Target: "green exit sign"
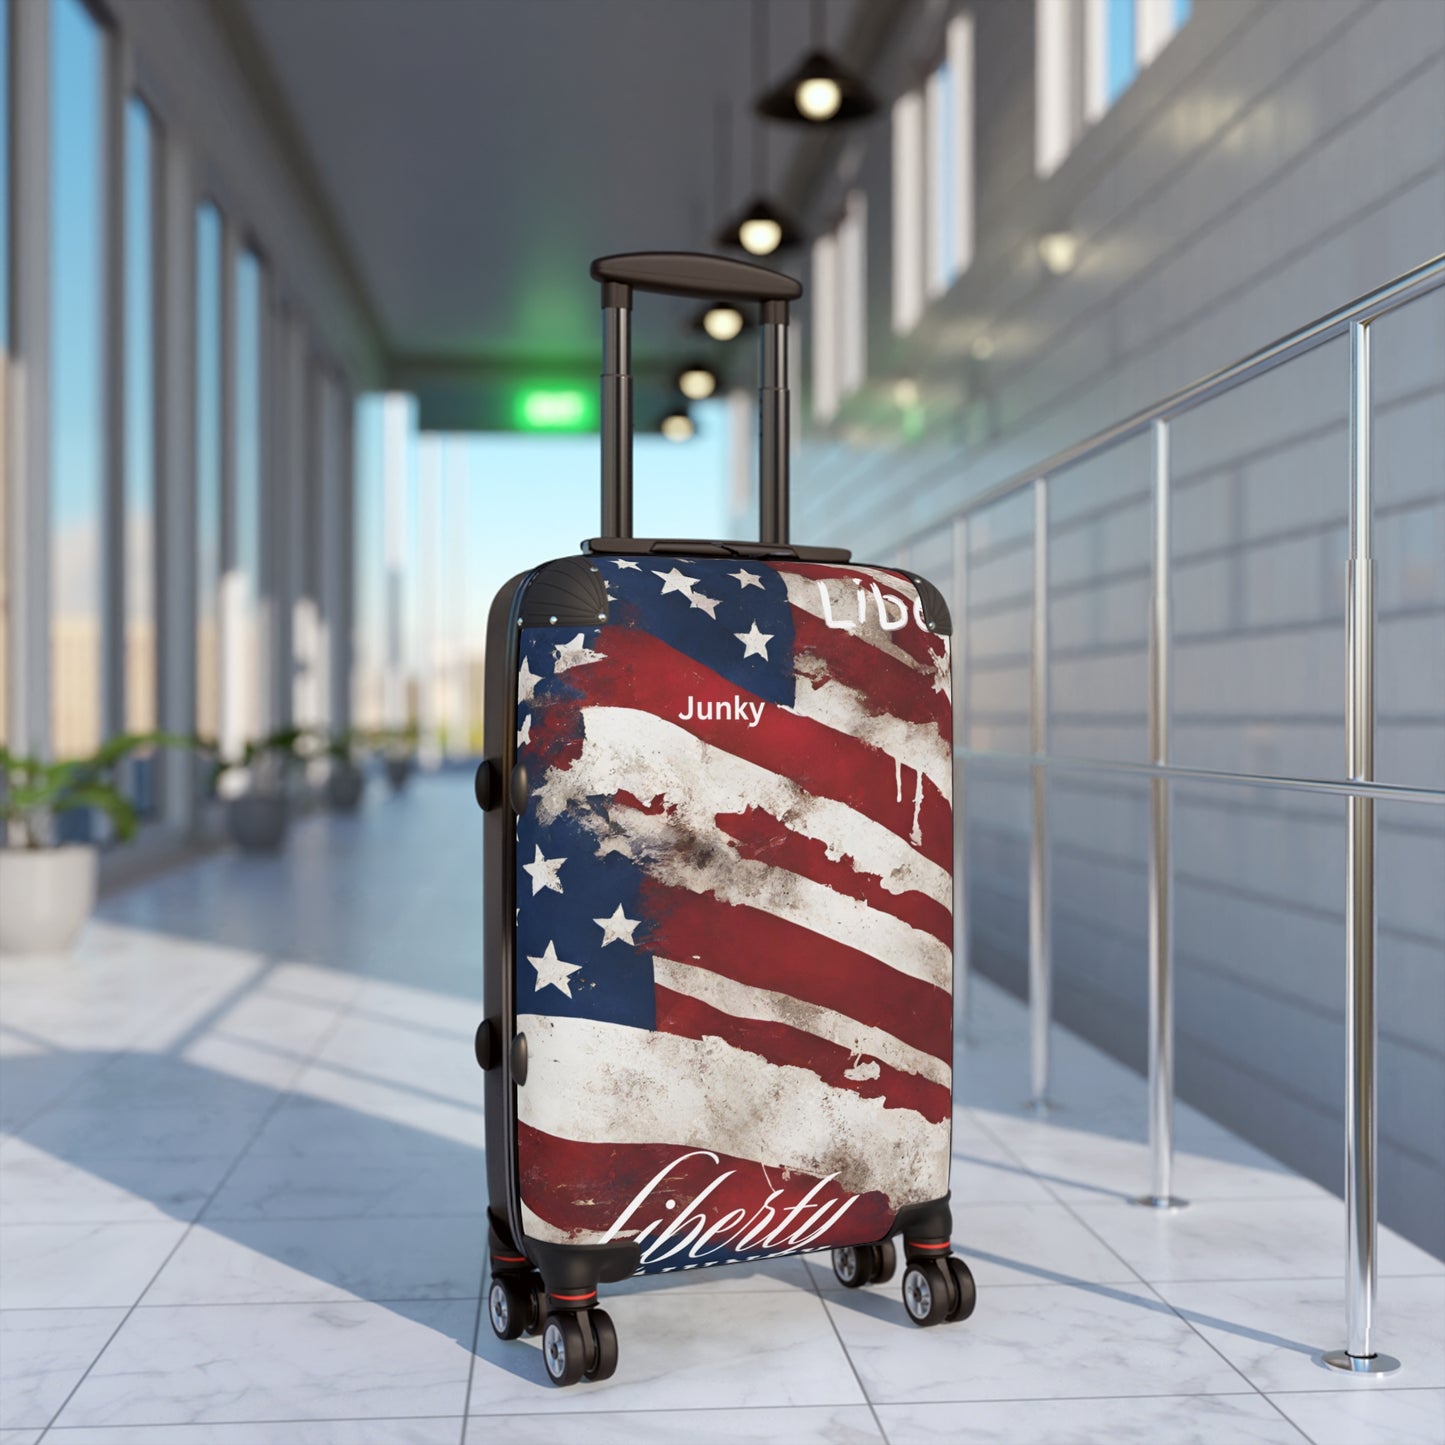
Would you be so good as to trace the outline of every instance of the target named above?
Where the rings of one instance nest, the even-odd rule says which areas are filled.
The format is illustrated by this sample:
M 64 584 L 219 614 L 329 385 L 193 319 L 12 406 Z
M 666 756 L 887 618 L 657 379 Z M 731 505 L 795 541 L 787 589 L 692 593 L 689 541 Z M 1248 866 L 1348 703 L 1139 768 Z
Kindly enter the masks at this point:
M 595 391 L 572 387 L 540 386 L 517 390 L 513 410 L 513 423 L 519 430 L 538 432 L 574 432 L 590 430 L 595 427 Z

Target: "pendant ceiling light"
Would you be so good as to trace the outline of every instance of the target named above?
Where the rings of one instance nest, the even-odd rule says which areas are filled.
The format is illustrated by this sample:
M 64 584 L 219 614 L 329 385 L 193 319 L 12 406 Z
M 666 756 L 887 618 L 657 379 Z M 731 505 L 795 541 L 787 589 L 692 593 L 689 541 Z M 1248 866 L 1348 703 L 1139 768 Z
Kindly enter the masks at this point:
M 695 326 L 715 341 L 726 342 L 735 339 L 747 326 L 747 319 L 739 309 L 728 303 L 715 303 L 702 311 L 696 319 Z
M 717 389 L 718 376 L 712 367 L 701 361 L 694 361 L 685 367 L 676 378 L 676 383 L 679 390 L 689 401 L 700 401 L 711 397 Z
M 753 178 L 757 191 L 756 199 L 721 228 L 717 238 L 719 244 L 740 247 L 752 255 L 762 257 L 797 243 L 800 238 L 797 229 L 783 211 L 767 197 L 767 165 L 766 134 L 762 127 L 754 123 Z M 767 72 L 767 25 L 762 0 L 754 0 L 752 13 L 754 89 L 761 83 Z
M 819 126 L 844 123 L 866 117 L 876 111 L 877 103 L 865 83 L 826 51 L 824 38 L 825 0 L 812 0 L 812 50 L 785 79 L 758 99 L 755 108 L 758 114 L 767 118 Z

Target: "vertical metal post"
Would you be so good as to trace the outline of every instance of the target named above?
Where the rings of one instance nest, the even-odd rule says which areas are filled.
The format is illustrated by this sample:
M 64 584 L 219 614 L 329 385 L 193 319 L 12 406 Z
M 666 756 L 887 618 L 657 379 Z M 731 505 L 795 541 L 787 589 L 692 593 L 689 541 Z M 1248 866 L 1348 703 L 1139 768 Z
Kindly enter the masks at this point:
M 1174 1044 L 1172 882 L 1169 780 L 1164 776 L 1150 778 L 1149 847 L 1149 969 L 1148 1102 L 1151 1167 L 1150 1191 L 1134 1202 L 1161 1209 L 1180 1208 L 1187 1202 L 1172 1195 L 1174 1075 Z M 1149 640 L 1149 742 L 1151 763 L 1160 768 L 1168 765 L 1171 673 L 1169 421 L 1162 417 L 1153 423 L 1153 553 Z
M 966 1038 L 969 1015 L 970 979 L 967 855 L 966 766 L 955 755 L 953 810 L 954 849 L 953 898 L 954 996 L 955 1040 Z M 954 519 L 952 531 L 953 561 L 953 631 L 950 639 L 954 706 L 954 749 L 966 744 L 968 692 L 967 647 L 968 590 L 967 585 L 969 530 L 967 514 Z
M 1048 498 L 1046 478 L 1037 478 L 1033 485 L 1035 542 L 1034 547 L 1033 609 L 1031 664 L 1031 753 L 1032 813 L 1029 885 L 1029 986 L 1031 1053 L 1031 1108 L 1042 1113 L 1055 1108 L 1049 1097 L 1052 996 L 1051 913 L 1049 893 L 1047 798 L 1047 776 L 1042 759 L 1048 747 Z
M 1346 1281 L 1346 1348 L 1325 1354 L 1327 1364 L 1353 1373 L 1386 1374 L 1399 1369 L 1399 1360 L 1375 1351 L 1371 1339 L 1376 1281 L 1377 1209 L 1375 1011 L 1375 827 L 1373 798 L 1352 796 L 1347 799 L 1346 966 L 1346 1068 L 1347 1074 L 1345 1179 L 1347 1226 Z M 1372 551 L 1371 400 L 1371 339 L 1367 322 L 1356 322 L 1350 330 L 1350 559 L 1348 568 L 1346 749 L 1349 780 L 1371 782 L 1374 774 L 1375 693 L 1375 619 Z
M 787 543 L 789 531 L 789 467 L 788 304 L 784 301 L 763 301 L 761 308 L 759 384 L 759 457 L 760 541 L 767 543 Z
M 633 526 L 632 481 L 632 379 L 630 371 L 631 340 L 630 336 L 631 288 L 618 282 L 603 283 L 603 367 L 601 377 L 601 403 L 600 434 L 602 457 L 601 500 L 601 535 L 608 537 L 631 537 Z

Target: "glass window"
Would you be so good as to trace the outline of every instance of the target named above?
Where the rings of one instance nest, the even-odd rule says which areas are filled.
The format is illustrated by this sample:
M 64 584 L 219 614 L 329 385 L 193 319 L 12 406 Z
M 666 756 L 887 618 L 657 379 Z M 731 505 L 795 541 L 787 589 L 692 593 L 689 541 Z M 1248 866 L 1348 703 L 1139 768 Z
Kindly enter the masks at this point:
M 124 675 L 125 679 L 124 726 L 129 731 L 148 731 L 156 726 L 155 502 L 155 352 L 153 327 L 155 263 L 153 199 L 154 130 L 151 115 L 144 102 L 134 96 L 127 104 L 125 120 L 125 336 Z
M 901 335 L 911 331 L 921 317 L 924 303 L 924 238 L 923 213 L 925 189 L 925 137 L 923 96 L 916 89 L 898 98 L 892 110 L 893 294 L 892 314 L 894 331 Z
M 101 742 L 101 600 L 103 509 L 104 146 L 102 129 L 104 33 L 80 0 L 56 0 L 52 8 L 51 72 L 50 435 L 52 553 L 51 598 L 51 743 L 58 759 L 92 751 Z
M 8 86 L 9 66 L 8 43 L 10 17 L 8 0 L 0 0 L 0 448 L 8 448 L 5 398 L 8 393 L 9 335 L 8 331 L 9 273 L 9 90 Z M 8 742 L 8 641 L 9 625 L 6 603 L 7 595 L 5 521 L 9 504 L 4 490 L 8 484 L 6 468 L 0 464 L 0 747 Z
M 1134 79 L 1138 68 L 1135 31 L 1135 0 L 1108 0 L 1103 61 L 1105 76 L 1104 93 L 1106 106 L 1113 103 Z
M 221 312 L 222 228 L 220 212 L 207 201 L 196 210 L 196 422 L 195 453 L 197 550 L 196 726 L 202 738 L 217 739 L 219 729 L 219 691 L 220 685 L 218 604 L 221 556 Z
M 262 734 L 258 610 L 260 575 L 261 491 L 261 338 L 263 276 L 261 262 L 254 252 L 246 249 L 238 259 L 235 276 L 234 383 L 235 441 L 232 526 L 234 541 L 233 577 L 226 589 L 235 617 L 228 619 L 228 628 L 233 627 L 235 656 L 226 679 L 237 687 L 236 727 L 252 739 Z

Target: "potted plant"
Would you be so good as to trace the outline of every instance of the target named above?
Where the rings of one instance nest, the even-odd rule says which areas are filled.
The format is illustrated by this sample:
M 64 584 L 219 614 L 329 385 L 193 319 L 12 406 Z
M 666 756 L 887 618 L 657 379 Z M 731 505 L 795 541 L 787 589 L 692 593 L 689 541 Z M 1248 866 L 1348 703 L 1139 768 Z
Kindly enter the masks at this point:
M 0 815 L 5 825 L 4 847 L 0 847 L 0 953 L 59 953 L 68 948 L 91 913 L 96 897 L 98 850 L 94 842 L 58 842 L 56 818 L 71 809 L 92 808 L 106 816 L 116 840 L 127 841 L 136 830 L 136 809 L 117 784 L 116 771 L 130 754 L 145 747 L 190 745 L 190 740 L 158 732 L 118 735 L 88 757 L 58 762 L 18 756 L 0 748 Z
M 305 755 L 308 735 L 298 727 L 292 726 L 277 730 L 263 739 L 248 741 L 239 761 L 219 763 L 215 774 L 219 789 L 226 797 L 227 828 L 233 840 L 245 852 L 271 852 L 277 850 L 285 839 L 289 818 L 288 785 L 292 766 Z
M 392 730 L 381 735 L 383 740 L 385 773 L 393 792 L 399 792 L 404 789 L 414 769 L 418 730 L 415 724 L 411 723 L 402 728 Z
M 330 767 L 326 782 L 328 803 L 336 810 L 349 812 L 358 808 L 365 789 L 365 776 L 354 755 L 362 743 L 362 735 L 348 729 L 333 733 L 327 745 Z

